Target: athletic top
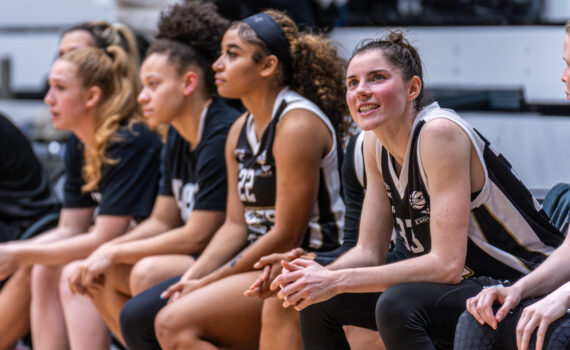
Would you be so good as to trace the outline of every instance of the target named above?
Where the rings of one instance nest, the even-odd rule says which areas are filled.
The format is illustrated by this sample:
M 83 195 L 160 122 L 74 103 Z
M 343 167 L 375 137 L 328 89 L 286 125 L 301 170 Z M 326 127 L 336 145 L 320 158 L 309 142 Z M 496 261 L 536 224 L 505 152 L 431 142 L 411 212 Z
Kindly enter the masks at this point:
M 59 205 L 49 186 L 47 177 L 29 142 L 23 133 L 9 120 L 0 114 L 0 143 L 2 150 L 0 154 L 0 222 L 24 222 L 28 225 L 46 215 L 50 213 L 56 213 L 59 209 Z
M 431 247 L 430 224 L 430 196 L 419 150 L 419 142 L 423 125 L 436 118 L 445 118 L 459 125 L 470 138 L 485 172 L 485 183 L 481 191 L 472 195 L 468 239 L 467 255 L 463 277 L 480 276 L 489 276 L 494 278 L 515 280 L 537 267 L 563 241 L 563 236 L 549 221 L 537 202 L 515 173 L 506 159 L 479 133 L 453 111 L 440 108 L 436 102 L 422 109 L 413 125 L 411 136 L 399 178 L 396 174 L 393 157 L 377 142 L 376 154 L 379 168 L 382 172 L 387 192 L 399 232 L 412 256 L 427 254 Z
M 81 175 L 82 168 L 84 163 L 83 145 L 74 134 L 68 140 L 65 157 L 66 178 L 64 189 L 64 208 L 84 208 L 98 206 L 98 215 L 121 215 L 132 216 L 138 220 L 148 217 L 152 209 L 156 195 L 159 175 L 161 142 L 159 136 L 151 131 L 142 123 L 136 123 L 131 127 L 122 125 L 116 133 L 120 140 L 112 143 L 108 146 L 106 154 L 109 159 L 121 160 L 115 165 L 102 165 L 102 177 L 97 191 L 82 193 L 81 188 L 85 183 Z
M 253 117 L 248 113 L 237 143 L 235 154 L 238 164 L 238 190 L 240 198 L 245 208 L 245 219 L 250 234 L 249 241 L 254 241 L 273 227 L 275 220 L 276 178 L 275 160 L 273 156 L 273 145 L 277 123 L 288 111 L 296 109 L 305 109 L 317 115 L 327 126 L 333 136 L 334 141 L 331 150 L 321 161 L 318 193 L 302 246 L 310 250 L 330 250 L 337 247 L 343 224 L 345 208 L 341 195 L 340 167 L 339 159 L 342 154 L 341 148 L 336 139 L 336 133 L 329 120 L 315 104 L 288 88 L 284 88 L 278 95 L 274 104 L 272 120 L 268 125 L 260 141 L 256 139 Z
M 226 137 L 231 125 L 239 115 L 237 111 L 223 103 L 220 99 L 214 98 L 212 102 L 203 112 L 200 120 L 197 145 L 192 150 L 189 143 L 179 135 L 174 126 L 169 128 L 166 144 L 164 145 L 161 157 L 161 177 L 159 189 L 159 195 L 174 196 L 180 210 L 181 217 L 185 223 L 193 209 L 204 210 L 225 211 L 227 191 L 227 181 L 224 151 Z

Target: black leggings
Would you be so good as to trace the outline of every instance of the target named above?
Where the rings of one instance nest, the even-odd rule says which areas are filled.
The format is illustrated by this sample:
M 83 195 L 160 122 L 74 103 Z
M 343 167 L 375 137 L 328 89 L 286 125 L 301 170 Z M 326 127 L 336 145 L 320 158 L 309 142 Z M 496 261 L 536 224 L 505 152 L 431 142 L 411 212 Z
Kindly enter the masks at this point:
M 537 298 L 525 300 L 509 313 L 505 319 L 498 325 L 497 330 L 493 330 L 489 325 L 481 325 L 466 311 L 461 315 L 457 324 L 457 328 L 454 345 L 455 349 L 468 350 L 516 350 L 516 327 L 524 307 L 532 304 L 541 299 Z M 548 328 L 545 338 L 543 350 L 561 350 L 570 349 L 570 315 L 566 314 L 561 318 L 553 322 Z M 534 349 L 536 340 L 536 330 L 531 337 L 529 344 L 529 349 Z M 496 312 L 499 306 L 495 306 L 494 311 Z
M 394 286 L 381 293 L 353 294 L 342 294 L 321 303 L 310 306 L 301 312 L 301 330 L 304 350 L 350 350 L 343 331 L 342 325 L 352 325 L 379 330 L 387 350 L 401 349 L 405 350 L 414 349 L 452 349 L 456 323 L 458 318 L 465 309 L 465 301 L 479 292 L 483 282 L 475 279 L 467 279 L 456 285 L 450 285 L 427 283 L 407 283 Z M 486 279 L 485 284 L 490 282 Z
M 180 275 L 157 285 L 137 295 L 129 300 L 122 308 L 120 314 L 120 327 L 127 349 L 138 350 L 160 350 L 161 348 L 156 337 L 154 325 L 155 318 L 158 313 L 167 303 L 168 299 L 161 299 L 160 294 L 165 291 L 168 287 L 179 281 Z

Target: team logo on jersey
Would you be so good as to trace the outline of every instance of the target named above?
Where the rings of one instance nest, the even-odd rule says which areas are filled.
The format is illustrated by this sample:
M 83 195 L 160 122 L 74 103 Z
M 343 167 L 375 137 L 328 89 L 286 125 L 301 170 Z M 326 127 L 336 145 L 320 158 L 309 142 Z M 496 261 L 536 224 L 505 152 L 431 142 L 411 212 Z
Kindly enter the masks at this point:
M 244 160 L 246 153 L 246 149 L 236 148 L 234 152 L 234 154 L 236 158 L 239 162 L 242 162 Z
M 256 157 L 256 162 L 261 165 L 265 165 L 267 161 L 267 150 L 264 150 L 260 155 Z
M 261 171 L 259 175 L 262 177 L 268 177 L 273 175 L 272 166 L 270 165 L 262 165 L 261 167 Z
M 411 195 L 409 197 L 409 202 L 412 207 L 417 210 L 421 210 L 425 207 L 426 203 L 426 200 L 424 194 L 420 191 L 413 191 Z

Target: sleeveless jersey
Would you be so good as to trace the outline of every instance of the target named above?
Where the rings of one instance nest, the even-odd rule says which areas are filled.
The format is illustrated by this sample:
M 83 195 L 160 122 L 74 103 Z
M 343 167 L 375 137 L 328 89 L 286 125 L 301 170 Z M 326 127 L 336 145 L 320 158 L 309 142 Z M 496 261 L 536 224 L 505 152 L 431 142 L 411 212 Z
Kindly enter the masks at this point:
M 445 118 L 459 125 L 469 137 L 485 172 L 485 183 L 481 191 L 472 195 L 468 238 L 467 255 L 463 277 L 486 276 L 502 279 L 516 280 L 536 268 L 563 240 L 562 234 L 551 224 L 538 203 L 516 175 L 508 162 L 483 136 L 451 110 L 442 109 L 436 102 L 421 110 L 415 121 L 399 178 L 395 170 L 393 158 L 378 140 L 376 150 L 377 162 L 382 173 L 398 231 L 403 239 L 411 255 L 416 256 L 428 253 L 431 247 L 430 224 L 430 196 L 419 150 L 419 143 L 422 127 L 431 120 L 438 118 Z
M 341 195 L 340 167 L 339 162 L 341 149 L 335 135 L 335 131 L 328 119 L 320 109 L 313 103 L 292 90 L 285 88 L 278 95 L 274 104 L 272 119 L 264 132 L 260 141 L 257 140 L 254 129 L 254 120 L 250 113 L 247 117 L 240 134 L 234 153 L 238 163 L 238 190 L 239 196 L 245 208 L 245 220 L 250 234 L 248 240 L 252 242 L 273 228 L 275 220 L 276 178 L 276 167 L 272 149 L 274 142 L 276 128 L 279 121 L 288 111 L 295 109 L 303 109 L 311 111 L 324 121 L 334 138 L 333 146 L 330 151 L 321 161 L 317 199 L 314 205 L 308 227 L 302 245 L 305 249 L 326 251 L 337 247 L 343 224 L 345 208 Z

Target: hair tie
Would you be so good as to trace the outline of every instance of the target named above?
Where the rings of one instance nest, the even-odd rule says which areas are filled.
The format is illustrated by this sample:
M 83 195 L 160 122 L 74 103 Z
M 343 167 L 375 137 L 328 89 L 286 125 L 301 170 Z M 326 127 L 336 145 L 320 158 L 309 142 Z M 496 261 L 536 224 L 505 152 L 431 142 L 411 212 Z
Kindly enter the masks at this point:
M 262 41 L 263 41 L 270 53 L 275 55 L 282 63 L 286 72 L 290 72 L 291 68 L 291 61 L 292 61 L 289 49 L 289 43 L 282 29 L 269 14 L 261 12 L 244 19 L 242 22 L 247 23 Z

